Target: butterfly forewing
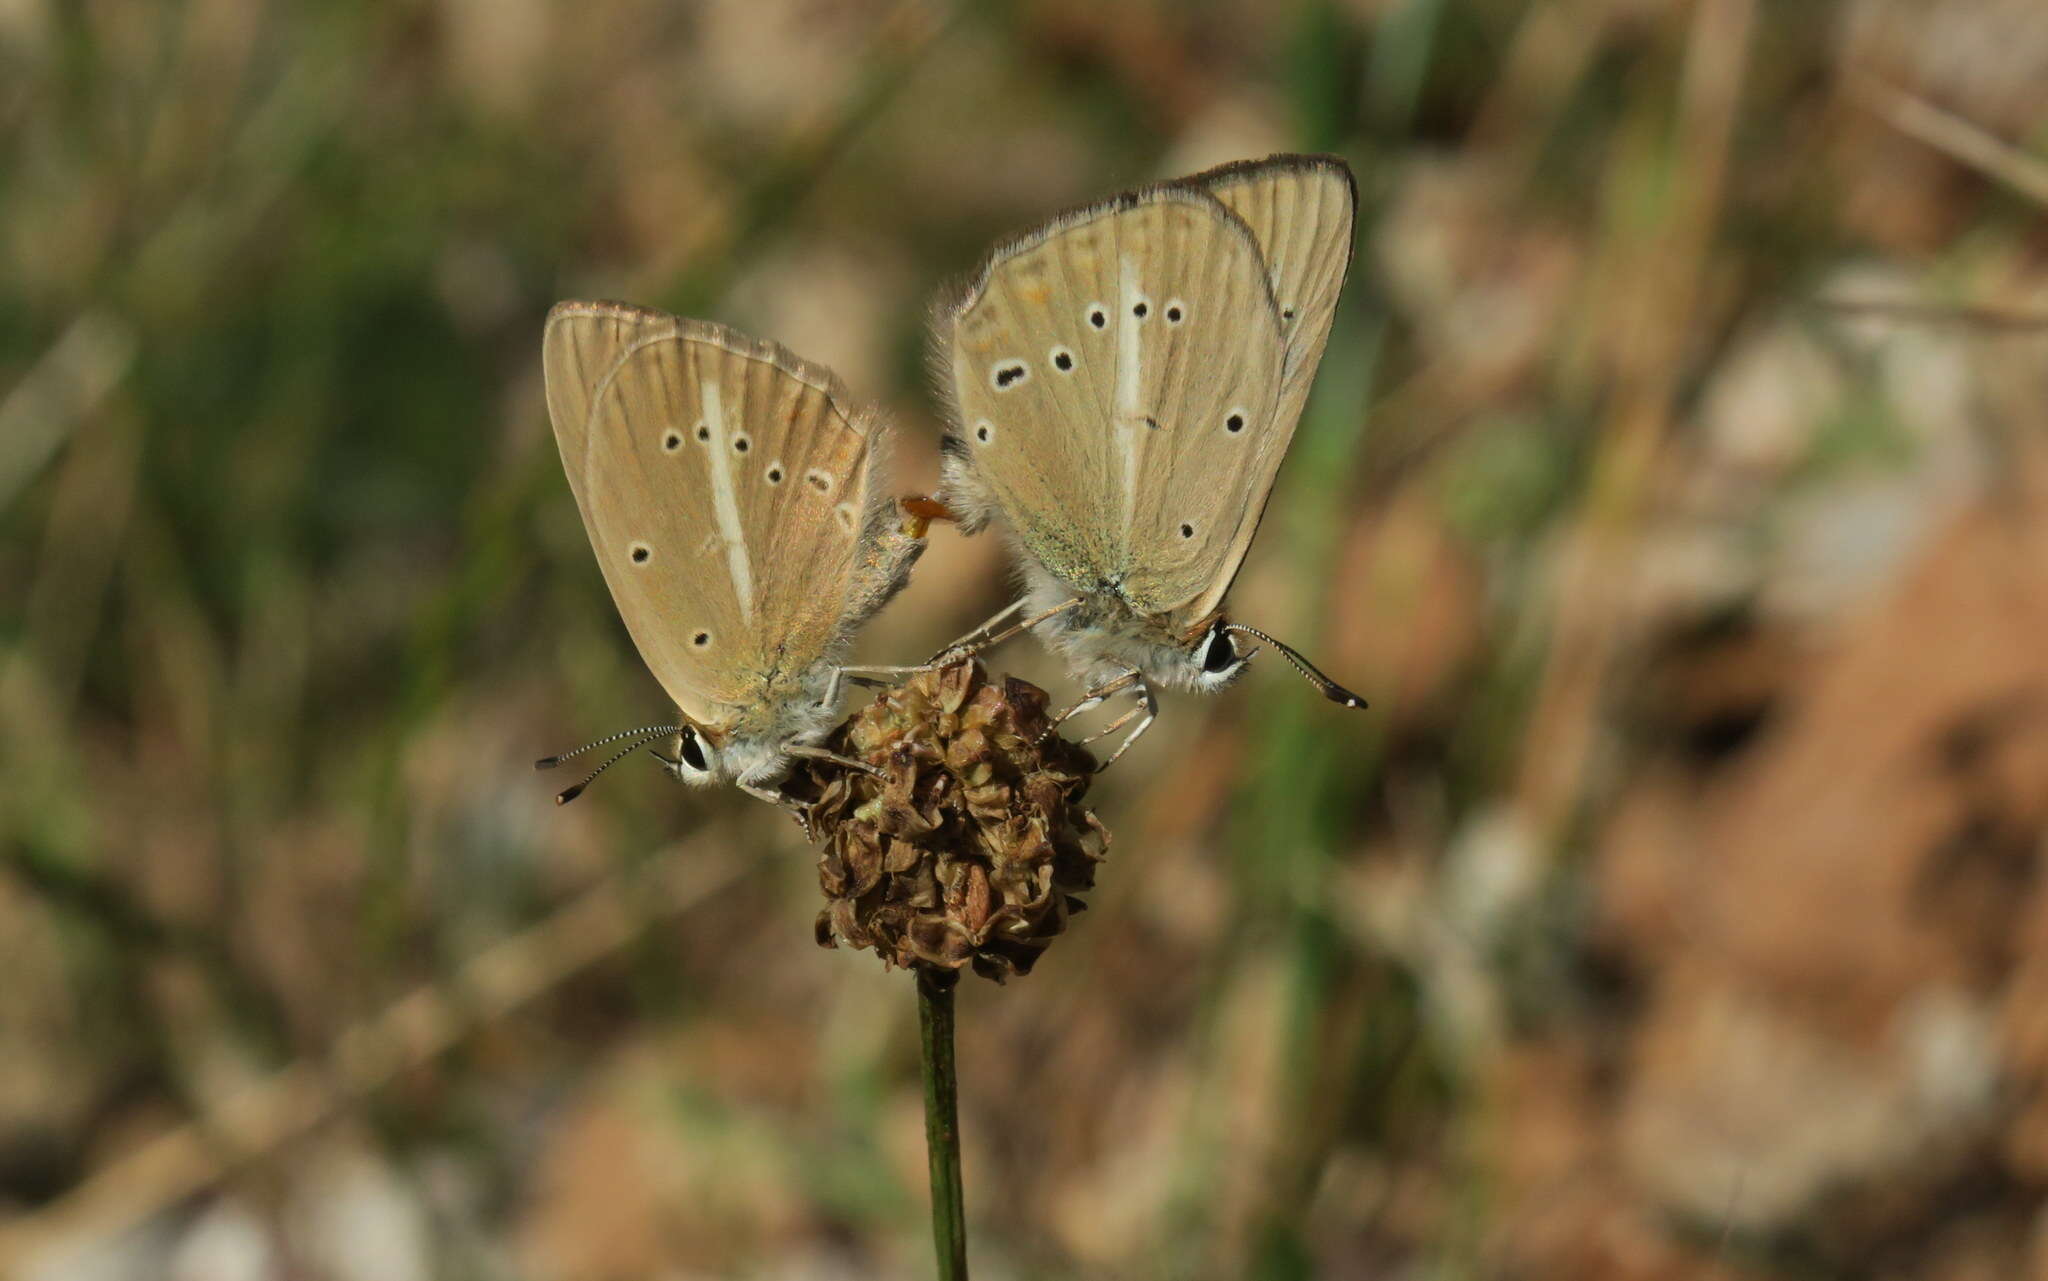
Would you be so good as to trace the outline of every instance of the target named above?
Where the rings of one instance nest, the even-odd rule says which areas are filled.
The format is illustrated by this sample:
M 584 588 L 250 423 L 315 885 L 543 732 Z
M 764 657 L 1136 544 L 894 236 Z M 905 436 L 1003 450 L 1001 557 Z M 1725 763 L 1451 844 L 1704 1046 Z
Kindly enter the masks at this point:
M 643 659 L 684 713 L 710 726 L 757 702 L 776 677 L 800 673 L 827 653 L 842 632 L 868 502 L 869 464 L 877 428 L 847 412 L 845 396 L 828 372 L 723 327 L 612 304 L 561 304 L 550 317 L 545 348 L 549 398 L 563 460 L 604 576 Z
M 957 416 L 954 445 L 990 492 L 1028 551 L 1057 576 L 1080 590 L 1118 589 L 1143 613 L 1168 613 L 1229 578 L 1275 462 L 1267 459 L 1285 350 L 1263 259 L 1246 226 L 1212 197 L 1186 187 L 1142 191 L 1069 216 L 1001 250 L 943 328 Z

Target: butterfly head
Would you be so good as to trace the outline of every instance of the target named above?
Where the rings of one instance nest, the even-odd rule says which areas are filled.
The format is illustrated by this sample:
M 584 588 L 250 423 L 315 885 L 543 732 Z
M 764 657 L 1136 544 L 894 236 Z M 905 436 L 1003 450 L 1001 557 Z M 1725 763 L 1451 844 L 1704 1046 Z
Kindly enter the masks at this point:
M 579 781 L 557 795 L 558 805 L 573 800 L 610 767 L 644 747 L 675 780 L 695 786 L 736 781 L 743 789 L 754 791 L 785 773 L 793 755 L 804 753 L 806 740 L 821 735 L 837 711 L 820 703 L 805 716 L 773 715 L 766 724 L 704 725 L 686 720 L 680 725 L 655 726 L 621 732 L 569 752 L 536 761 L 536 767 L 544 771 L 601 746 L 625 743 Z M 671 739 L 671 754 L 665 754 L 655 745 L 665 738 Z
M 612 734 L 570 751 L 535 761 L 536 769 L 549 770 L 597 748 L 624 743 L 575 784 L 561 791 L 556 798 L 557 804 L 565 804 L 579 796 L 591 783 L 620 761 L 643 748 L 649 748 L 665 735 L 676 735 L 677 751 L 674 759 L 654 753 L 667 769 L 678 777 L 693 782 L 709 781 L 715 774 L 711 747 L 694 725 L 686 724 L 650 726 Z
M 1257 629 L 1219 617 L 1198 633 L 1191 649 L 1186 652 L 1186 683 L 1197 690 L 1208 691 L 1223 688 L 1238 679 L 1262 646 L 1271 646 L 1326 698 L 1348 708 L 1363 709 L 1368 705 L 1361 697 L 1328 678 L 1296 650 Z M 1252 642 L 1247 649 L 1238 638 L 1248 638 Z
M 658 757 L 666 770 L 677 780 L 695 787 L 721 783 L 756 784 L 781 777 L 790 765 L 790 744 L 816 735 L 815 717 L 793 717 L 786 714 L 775 716 L 765 727 L 748 724 L 715 729 L 685 725 L 675 739 L 673 756 Z
M 694 785 L 707 785 L 722 778 L 721 767 L 723 763 L 718 746 L 694 725 L 683 725 L 676 735 L 671 756 L 660 758 L 667 771 L 680 781 Z
M 1219 616 L 1210 626 L 1198 633 L 1191 649 L 1186 653 L 1184 660 L 1189 666 L 1185 679 L 1189 686 L 1203 692 L 1219 690 L 1233 683 L 1242 676 L 1257 646 L 1241 651 L 1233 638 L 1230 624 Z

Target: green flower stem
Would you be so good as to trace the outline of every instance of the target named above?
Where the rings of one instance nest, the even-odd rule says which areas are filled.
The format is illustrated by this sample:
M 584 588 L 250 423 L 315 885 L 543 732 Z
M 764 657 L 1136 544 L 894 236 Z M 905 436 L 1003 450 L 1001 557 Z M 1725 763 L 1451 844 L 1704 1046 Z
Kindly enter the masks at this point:
M 954 1002 L 958 973 L 917 966 L 916 973 L 920 1018 L 922 1068 L 934 1240 L 940 1281 L 965 1281 L 968 1277 L 957 1103 L 957 1078 L 954 1049 Z

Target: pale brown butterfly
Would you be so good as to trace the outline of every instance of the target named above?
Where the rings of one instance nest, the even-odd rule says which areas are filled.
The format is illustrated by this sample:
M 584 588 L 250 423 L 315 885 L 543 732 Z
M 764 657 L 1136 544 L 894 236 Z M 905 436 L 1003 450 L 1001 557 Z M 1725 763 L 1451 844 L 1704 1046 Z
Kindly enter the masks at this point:
M 1356 193 L 1350 169 L 1334 156 L 1281 155 L 1235 164 L 1124 194 L 1064 215 L 995 250 L 963 295 L 936 314 L 933 357 L 950 401 L 942 496 L 968 534 L 1000 519 L 1024 573 L 1025 593 L 958 647 L 973 650 L 1034 626 L 1062 654 L 1088 694 L 1066 717 L 1128 690 L 1138 703 L 1094 738 L 1141 718 L 1109 761 L 1135 742 L 1157 714 L 1153 686 L 1213 691 L 1239 677 L 1255 649 L 1239 652 L 1235 635 L 1271 644 L 1332 701 L 1363 708 L 1364 702 L 1267 634 L 1227 619 L 1223 600 L 1251 544 L 1325 346 L 1350 257 Z M 999 634 L 994 627 L 1021 612 L 1025 619 Z
M 799 755 L 841 760 L 816 745 L 837 721 L 840 683 L 892 671 L 843 666 L 853 631 L 902 587 L 923 546 L 921 525 L 898 520 L 886 486 L 889 433 L 873 411 L 856 405 L 831 371 L 718 324 L 607 302 L 563 302 L 548 315 L 543 349 L 547 399 L 564 468 L 605 580 L 642 658 L 680 710 L 680 724 L 629 731 L 537 763 L 542 769 L 597 746 L 633 740 L 557 800 L 572 800 L 597 774 L 634 750 L 673 734 L 673 756 L 656 755 L 676 778 L 693 783 L 728 781 L 765 800 L 786 800 L 773 786 Z

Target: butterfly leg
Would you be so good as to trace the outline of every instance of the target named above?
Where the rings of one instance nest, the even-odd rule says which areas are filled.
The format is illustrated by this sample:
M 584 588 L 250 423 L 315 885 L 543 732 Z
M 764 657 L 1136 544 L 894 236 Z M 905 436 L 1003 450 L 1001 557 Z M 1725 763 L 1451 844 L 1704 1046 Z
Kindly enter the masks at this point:
M 887 775 L 885 771 L 871 764 L 831 752 L 827 749 L 806 744 L 789 743 L 784 746 L 783 751 L 792 756 L 828 762 L 881 779 L 886 779 Z
M 1116 732 L 1135 718 L 1138 722 L 1112 754 L 1098 768 L 1098 773 L 1108 768 L 1148 730 L 1156 718 L 1157 711 L 1156 696 L 1149 683 L 1139 676 L 1134 692 L 1136 705 L 1108 725 L 1080 741 L 1081 745 L 1085 746 Z
M 900 682 L 902 678 L 932 670 L 931 664 L 916 666 L 885 666 L 877 667 L 847 666 L 834 669 L 824 694 L 820 701 L 820 706 L 837 707 L 842 685 L 847 682 L 868 687 L 883 688 Z
M 1119 675 L 1100 685 L 1090 689 L 1081 700 L 1052 717 L 1052 727 L 1054 732 L 1067 721 L 1100 705 L 1110 697 L 1131 686 L 1133 682 L 1143 683 L 1142 675 L 1134 668 L 1127 668 Z
M 1082 605 L 1083 598 L 1076 596 L 997 632 L 993 631 L 996 625 L 1026 607 L 1026 599 L 1020 598 L 981 625 L 934 655 L 930 662 L 934 666 L 941 666 L 970 657 L 1000 645 L 1016 635 Z
M 1019 612 L 1026 606 L 1028 598 L 1020 597 L 974 628 L 936 652 L 931 661 L 935 665 L 945 658 L 955 655 L 968 656 L 988 647 L 987 640 L 999 625 Z
M 798 801 L 777 789 L 761 785 L 746 778 L 740 778 L 736 785 L 747 794 L 784 810 L 798 823 L 807 842 L 815 838 L 808 813 Z
M 1142 714 L 1150 714 L 1154 709 L 1149 700 L 1149 690 L 1141 683 L 1135 691 L 1135 705 L 1103 727 L 1075 741 L 1078 746 L 1088 746 L 1118 731 Z

